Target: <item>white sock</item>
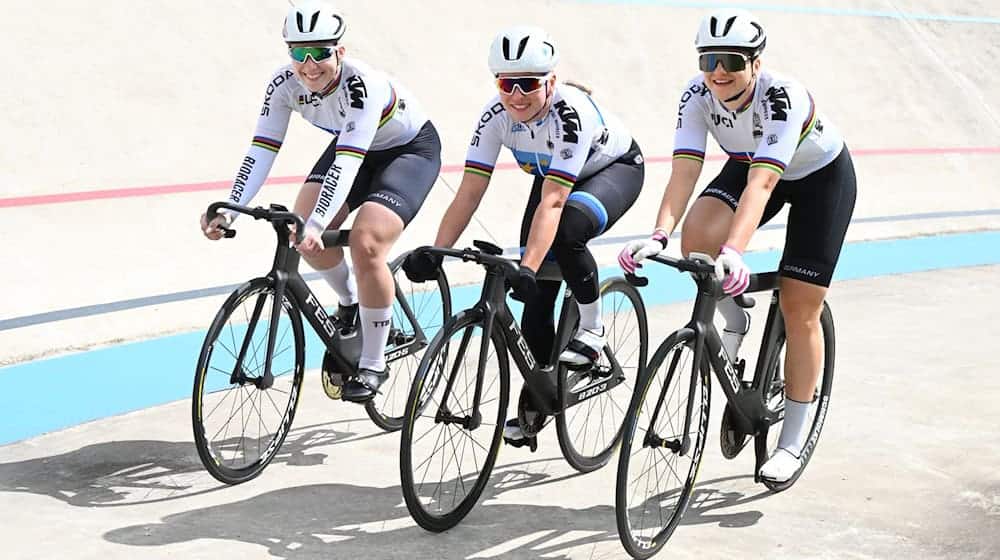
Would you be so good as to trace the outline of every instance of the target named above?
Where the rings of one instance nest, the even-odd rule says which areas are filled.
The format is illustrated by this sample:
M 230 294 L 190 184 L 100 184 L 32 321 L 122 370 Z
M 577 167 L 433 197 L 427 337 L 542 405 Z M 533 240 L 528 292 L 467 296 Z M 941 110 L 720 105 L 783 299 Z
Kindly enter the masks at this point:
M 603 324 L 601 312 L 601 301 L 599 297 L 593 302 L 586 304 L 577 302 L 580 315 L 580 328 L 599 333 L 603 333 Z
M 324 270 L 317 271 L 333 289 L 338 296 L 340 304 L 344 306 L 352 305 L 358 303 L 357 288 L 356 280 L 352 270 L 345 257 L 339 264 L 332 268 Z
M 370 308 L 363 305 L 359 307 L 362 331 L 362 351 L 358 367 L 382 372 L 386 368 L 384 353 L 390 329 L 392 313 L 392 307 L 376 308 Z
M 749 327 L 749 316 L 747 312 L 735 302 L 733 298 L 728 296 L 717 302 L 717 308 L 719 312 L 725 320 L 725 330 L 740 333 L 745 333 Z
M 777 448 L 783 448 L 794 454 L 796 457 L 800 456 L 810 426 L 812 403 L 799 402 L 785 397 L 785 413 Z

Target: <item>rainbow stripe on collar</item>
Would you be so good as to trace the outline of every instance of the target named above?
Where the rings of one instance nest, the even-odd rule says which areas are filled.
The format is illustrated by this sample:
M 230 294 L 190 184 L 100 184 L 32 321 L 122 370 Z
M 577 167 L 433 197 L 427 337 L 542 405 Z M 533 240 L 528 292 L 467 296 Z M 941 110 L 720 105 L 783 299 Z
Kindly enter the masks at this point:
M 343 73 L 343 71 L 341 71 L 335 80 L 329 84 L 320 92 L 318 94 L 321 98 L 325 98 L 334 92 L 339 87 Z

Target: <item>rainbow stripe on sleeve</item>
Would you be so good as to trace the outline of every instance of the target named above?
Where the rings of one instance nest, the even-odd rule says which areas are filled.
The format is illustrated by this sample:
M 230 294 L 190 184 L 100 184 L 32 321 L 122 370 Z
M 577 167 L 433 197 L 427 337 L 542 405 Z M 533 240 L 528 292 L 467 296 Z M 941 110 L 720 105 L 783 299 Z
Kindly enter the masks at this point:
M 259 147 L 275 153 L 277 153 L 282 145 L 281 141 L 276 140 L 261 136 L 254 136 L 252 142 L 252 146 Z
M 346 145 L 338 145 L 335 151 L 335 157 L 346 156 L 354 157 L 363 160 L 367 154 L 367 150 L 352 146 Z
M 378 127 L 380 128 L 392 119 L 398 108 L 398 98 L 394 88 L 390 85 L 390 99 L 387 105 L 382 111 Z
M 494 166 L 471 160 L 466 160 L 465 165 L 465 172 L 470 173 L 484 177 L 490 178 L 494 169 Z
M 567 188 L 573 188 L 577 180 L 577 176 L 568 173 L 563 171 L 552 169 L 550 168 L 546 174 L 545 178 Z
M 810 112 L 804 123 L 798 143 L 800 145 L 814 128 L 818 119 L 815 104 L 811 94 L 808 94 L 810 103 Z
M 673 153 L 673 159 L 688 159 L 700 162 L 704 162 L 705 156 L 705 152 L 691 149 L 676 149 Z
M 772 170 L 780 176 L 785 172 L 786 164 L 776 159 L 765 157 L 755 157 L 752 161 L 750 168 L 756 168 L 758 167 Z

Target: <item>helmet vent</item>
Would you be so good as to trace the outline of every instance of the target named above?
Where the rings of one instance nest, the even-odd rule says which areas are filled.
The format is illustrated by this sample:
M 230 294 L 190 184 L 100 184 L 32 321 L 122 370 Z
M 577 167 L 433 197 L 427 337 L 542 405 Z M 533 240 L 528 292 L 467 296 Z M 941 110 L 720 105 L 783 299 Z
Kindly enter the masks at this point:
M 315 29 L 319 19 L 320 14 L 321 13 L 317 11 L 312 15 L 309 28 L 307 29 L 304 28 L 303 14 L 300 12 L 296 12 L 296 21 L 298 29 L 301 33 L 310 33 Z
M 504 58 L 507 60 L 517 60 L 521 58 L 527 45 L 529 39 L 526 35 L 519 43 L 516 55 L 512 57 L 510 54 L 510 42 L 508 38 L 504 37 L 502 42 Z
M 718 18 L 712 16 L 710 26 L 710 31 L 713 37 L 725 37 L 729 32 L 736 20 L 736 15 L 727 20 L 724 28 L 721 33 L 717 33 Z

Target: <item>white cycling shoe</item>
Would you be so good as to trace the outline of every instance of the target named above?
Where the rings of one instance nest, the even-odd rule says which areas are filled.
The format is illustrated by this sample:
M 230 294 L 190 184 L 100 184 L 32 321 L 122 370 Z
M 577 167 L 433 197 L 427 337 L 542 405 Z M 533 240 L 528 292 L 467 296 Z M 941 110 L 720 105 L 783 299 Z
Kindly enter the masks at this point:
M 580 367 L 589 366 L 598 360 L 605 345 L 604 331 L 603 327 L 599 333 L 591 330 L 580 328 L 565 350 L 559 355 L 559 361 L 573 367 Z
M 802 466 L 802 460 L 787 449 L 782 448 L 778 448 L 775 452 L 760 469 L 760 477 L 769 481 L 779 483 L 786 482 L 795 476 Z

